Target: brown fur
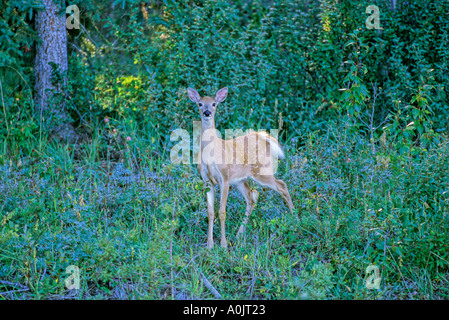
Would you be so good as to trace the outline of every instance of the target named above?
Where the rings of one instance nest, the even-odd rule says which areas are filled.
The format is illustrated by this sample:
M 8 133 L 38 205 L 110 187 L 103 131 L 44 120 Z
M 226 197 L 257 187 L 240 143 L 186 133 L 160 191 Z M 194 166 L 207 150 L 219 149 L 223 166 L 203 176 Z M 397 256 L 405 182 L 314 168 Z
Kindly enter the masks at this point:
M 247 204 L 244 220 L 238 231 L 237 236 L 244 233 L 246 224 L 258 198 L 257 190 L 251 190 L 246 180 L 251 178 L 264 186 L 270 187 L 282 196 L 292 214 L 294 207 L 286 183 L 274 177 L 274 166 L 278 157 L 284 158 L 283 150 L 276 139 L 263 132 L 254 132 L 229 140 L 220 139 L 216 134 L 214 117 L 218 104 L 227 97 L 227 88 L 220 89 L 214 98 L 208 97 L 200 97 L 196 90 L 188 88 L 189 98 L 198 105 L 202 120 L 200 158 L 197 170 L 209 189 L 207 193 L 207 202 L 209 223 L 207 247 L 213 248 L 213 233 L 215 185 L 220 185 L 221 197 L 219 212 L 221 227 L 221 246 L 226 248 L 227 244 L 225 232 L 226 210 L 226 204 L 230 185 L 235 185 L 245 199 Z M 210 117 L 205 116 L 205 111 L 210 112 Z

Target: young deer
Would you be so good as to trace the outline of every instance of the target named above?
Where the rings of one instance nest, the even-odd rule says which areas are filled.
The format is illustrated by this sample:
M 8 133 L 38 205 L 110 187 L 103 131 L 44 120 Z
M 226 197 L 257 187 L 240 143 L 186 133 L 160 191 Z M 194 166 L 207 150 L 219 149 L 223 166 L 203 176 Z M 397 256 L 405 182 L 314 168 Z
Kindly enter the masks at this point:
M 259 193 L 255 190 L 251 190 L 246 180 L 251 178 L 264 186 L 270 187 L 281 195 L 293 215 L 293 204 L 286 185 L 282 180 L 277 180 L 274 176 L 274 166 L 277 162 L 277 158 L 284 158 L 285 156 L 282 148 L 276 139 L 263 132 L 252 132 L 246 135 L 230 140 L 222 140 L 217 135 L 214 118 L 217 107 L 220 102 L 224 101 L 228 94 L 228 90 L 226 87 L 219 90 L 214 97 L 201 97 L 195 89 L 187 88 L 189 98 L 198 105 L 201 118 L 201 137 L 198 170 L 208 189 L 207 194 L 208 228 L 208 237 L 207 246 L 210 250 L 213 246 L 214 200 L 215 194 L 214 185 L 220 184 L 221 200 L 219 210 L 219 215 L 221 226 L 221 247 L 227 247 L 225 230 L 226 204 L 230 185 L 235 185 L 246 201 L 247 205 L 244 220 L 237 233 L 237 237 L 244 233 L 246 224 L 251 213 L 255 206 Z

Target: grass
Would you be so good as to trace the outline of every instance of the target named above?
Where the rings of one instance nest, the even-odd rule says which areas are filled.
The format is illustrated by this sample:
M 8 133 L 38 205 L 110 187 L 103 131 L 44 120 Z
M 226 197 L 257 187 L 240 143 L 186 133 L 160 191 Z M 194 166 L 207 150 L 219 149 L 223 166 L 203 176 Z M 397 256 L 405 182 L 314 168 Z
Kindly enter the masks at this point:
M 449 295 L 449 217 L 448 140 L 437 148 L 414 155 L 400 155 L 388 142 L 379 145 L 375 155 L 365 138 L 330 129 L 322 135 L 311 135 L 285 144 L 288 158 L 280 164 L 278 175 L 288 184 L 299 220 L 291 216 L 278 194 L 251 183 L 260 193 L 259 201 L 251 217 L 244 237 L 238 241 L 235 236 L 245 210 L 244 200 L 235 189 L 231 189 L 227 210 L 228 251 L 219 246 L 219 225 L 216 220 L 214 232 L 215 248 L 209 251 L 205 248 L 207 237 L 207 214 L 203 185 L 193 165 L 176 166 L 168 162 L 168 152 L 156 147 L 161 140 L 150 127 L 140 132 L 131 123 L 110 123 L 94 129 L 91 139 L 78 146 L 39 141 L 40 148 L 28 146 L 30 153 L 13 156 L 3 155 L 0 175 L 0 299 L 216 299 L 217 293 L 225 299 L 447 299 Z M 65 269 L 72 264 L 80 268 L 80 290 L 66 290 L 65 281 L 69 276 Z M 368 289 L 366 268 L 371 265 L 377 266 L 381 276 L 380 289 Z

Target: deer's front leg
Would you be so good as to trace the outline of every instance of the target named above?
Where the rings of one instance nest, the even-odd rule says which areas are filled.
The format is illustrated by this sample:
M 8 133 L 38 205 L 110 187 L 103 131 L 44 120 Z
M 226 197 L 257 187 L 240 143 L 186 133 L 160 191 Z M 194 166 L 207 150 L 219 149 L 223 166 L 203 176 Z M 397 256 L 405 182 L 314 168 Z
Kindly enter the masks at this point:
M 225 231 L 226 210 L 226 206 L 229 189 L 229 182 L 224 181 L 221 185 L 221 200 L 220 204 L 219 215 L 221 226 L 221 246 L 225 248 L 227 247 L 227 243 Z
M 215 193 L 214 186 L 212 185 L 208 185 L 209 190 L 206 194 L 207 198 L 207 202 L 208 222 L 208 233 L 207 248 L 209 249 L 213 248 L 214 244 L 213 239 L 213 228 L 215 215 L 214 214 L 214 203 Z

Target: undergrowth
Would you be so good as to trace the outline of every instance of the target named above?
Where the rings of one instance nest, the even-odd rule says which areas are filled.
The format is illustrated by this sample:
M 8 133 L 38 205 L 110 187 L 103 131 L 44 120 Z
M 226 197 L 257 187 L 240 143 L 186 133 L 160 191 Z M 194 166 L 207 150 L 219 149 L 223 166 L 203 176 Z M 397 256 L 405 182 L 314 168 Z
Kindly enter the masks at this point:
M 260 193 L 259 201 L 251 217 L 244 237 L 238 241 L 235 236 L 243 217 L 245 204 L 237 190 L 231 189 L 227 210 L 228 250 L 222 249 L 217 240 L 220 236 L 217 220 L 214 231 L 215 247 L 210 251 L 206 250 L 207 226 L 206 202 L 203 185 L 194 165 L 174 165 L 168 162 L 168 153 L 151 146 L 158 139 L 154 132 L 136 130 L 124 123 L 108 121 L 99 127 L 91 139 L 77 146 L 46 142 L 30 147 L 31 154 L 3 160 L 0 170 L 0 295 L 7 299 L 55 299 L 68 298 L 101 299 L 209 299 L 216 298 L 204 284 L 205 277 L 225 299 L 448 299 L 449 287 L 448 213 L 449 205 L 449 147 L 447 141 L 427 151 L 413 155 L 402 154 L 386 140 L 381 143 L 373 156 L 371 143 L 362 137 L 347 133 L 348 129 L 342 126 L 328 128 L 325 133 L 292 138 L 285 146 L 289 158 L 281 162 L 277 175 L 288 184 L 299 221 L 291 216 L 278 194 L 251 183 Z M 80 268 L 80 290 L 68 290 L 65 281 L 70 274 L 65 271 L 70 264 Z M 377 266 L 381 279 L 379 289 L 367 289 L 367 266 Z

